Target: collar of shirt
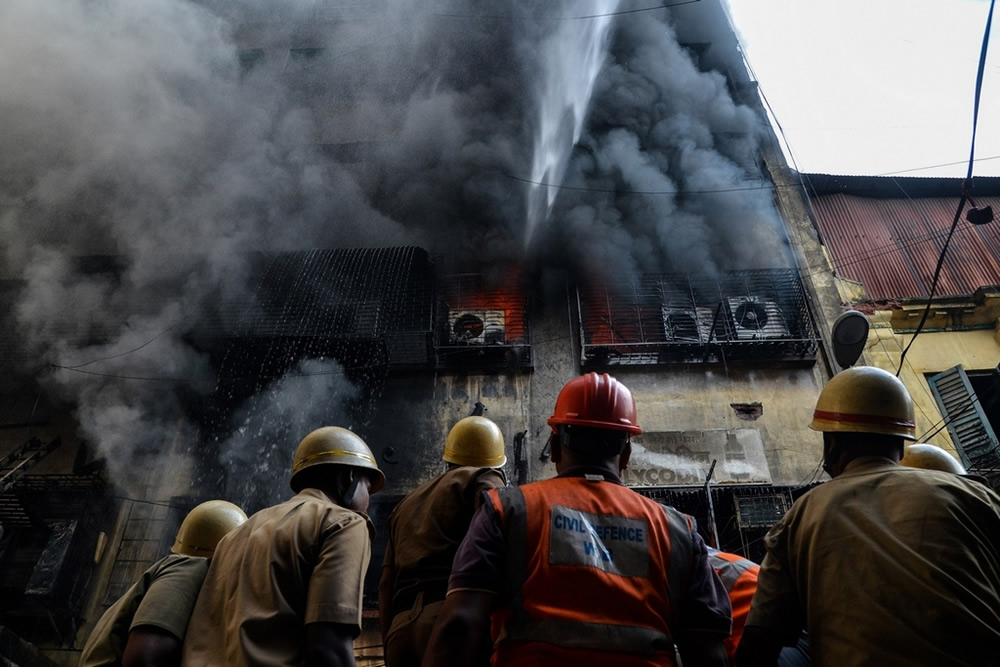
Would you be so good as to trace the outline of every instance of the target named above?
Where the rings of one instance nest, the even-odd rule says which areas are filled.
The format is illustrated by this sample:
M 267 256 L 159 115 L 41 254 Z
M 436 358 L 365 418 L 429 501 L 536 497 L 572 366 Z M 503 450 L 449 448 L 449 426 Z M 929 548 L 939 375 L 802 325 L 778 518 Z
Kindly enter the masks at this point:
M 878 456 L 862 456 L 854 459 L 847 464 L 843 472 L 838 478 L 842 477 L 867 473 L 879 470 L 900 468 L 899 464 L 886 457 Z
M 359 515 L 365 520 L 369 534 L 370 539 L 374 541 L 376 534 L 376 528 L 374 523 L 368 514 L 345 508 L 336 502 L 320 490 L 311 487 L 307 487 L 295 495 L 299 496 L 303 496 L 327 502 L 337 506 L 345 511 L 352 512 Z
M 601 477 L 606 481 L 622 485 L 620 478 L 618 476 L 604 468 L 596 466 L 578 465 L 566 469 L 561 473 L 556 476 L 559 478 L 596 476 Z

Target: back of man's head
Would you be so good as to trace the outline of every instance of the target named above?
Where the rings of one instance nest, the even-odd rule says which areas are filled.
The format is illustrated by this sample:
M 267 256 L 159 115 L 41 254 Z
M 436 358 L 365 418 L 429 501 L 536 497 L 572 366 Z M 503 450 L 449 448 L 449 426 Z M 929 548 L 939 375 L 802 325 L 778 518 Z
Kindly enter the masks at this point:
M 562 425 L 558 427 L 558 436 L 562 446 L 570 451 L 576 460 L 582 463 L 591 461 L 595 462 L 604 461 L 620 455 L 629 442 L 629 433 L 625 431 L 579 426 Z
M 845 457 L 846 462 L 862 456 L 878 456 L 898 462 L 903 453 L 904 439 L 899 436 L 885 434 L 864 432 L 837 432 L 834 437 L 836 443 L 836 450 Z

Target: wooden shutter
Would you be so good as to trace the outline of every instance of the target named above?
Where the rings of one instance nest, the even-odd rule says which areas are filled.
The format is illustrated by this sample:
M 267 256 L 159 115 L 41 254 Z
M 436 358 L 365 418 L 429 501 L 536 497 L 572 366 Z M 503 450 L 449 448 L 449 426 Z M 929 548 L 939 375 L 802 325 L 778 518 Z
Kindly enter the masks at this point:
M 928 378 L 928 382 L 946 420 L 948 430 L 964 465 L 968 468 L 1000 469 L 1000 451 L 995 434 L 985 414 L 965 371 L 961 364 Z

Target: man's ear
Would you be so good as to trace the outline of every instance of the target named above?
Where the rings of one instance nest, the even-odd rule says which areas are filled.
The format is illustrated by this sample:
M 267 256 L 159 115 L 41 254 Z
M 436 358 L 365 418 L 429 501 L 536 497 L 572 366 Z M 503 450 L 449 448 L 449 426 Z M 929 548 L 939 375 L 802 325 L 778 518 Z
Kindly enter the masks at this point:
M 333 480 L 334 487 L 337 493 L 337 500 L 339 504 L 344 498 L 354 479 L 354 468 L 350 466 L 336 466 L 337 470 Z
M 833 455 L 833 451 L 836 445 L 836 434 L 833 432 L 823 432 L 823 457 L 827 462 L 832 462 Z
M 553 432 L 550 438 L 550 458 L 553 463 L 559 463 L 562 459 L 562 443 L 557 432 Z
M 627 441 L 619 457 L 619 474 L 626 469 L 628 465 L 632 451 L 631 443 Z

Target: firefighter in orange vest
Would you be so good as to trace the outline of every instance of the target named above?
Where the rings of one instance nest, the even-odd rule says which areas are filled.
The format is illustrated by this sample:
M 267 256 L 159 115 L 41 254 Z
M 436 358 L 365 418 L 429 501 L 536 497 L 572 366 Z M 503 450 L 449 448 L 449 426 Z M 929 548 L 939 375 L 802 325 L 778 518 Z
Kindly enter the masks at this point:
M 690 517 L 655 502 L 623 486 L 619 476 L 631 457 L 630 435 L 639 433 L 635 402 L 629 390 L 611 376 L 592 373 L 571 380 L 560 392 L 552 418 L 551 456 L 558 473 L 555 478 L 522 486 L 488 491 L 488 501 L 479 509 L 455 558 L 446 601 L 423 662 L 424 667 L 447 665 L 556 665 L 675 666 L 675 645 L 686 667 L 726 665 L 724 641 L 730 634 L 730 602 L 722 583 L 710 565 L 706 548 Z
M 738 555 L 708 547 L 709 560 L 728 592 L 732 608 L 732 629 L 730 637 L 725 641 L 726 652 L 732 662 L 735 657 L 736 649 L 739 644 L 753 595 L 757 587 L 759 564 Z
M 757 563 L 736 554 L 725 552 L 709 547 L 709 560 L 729 594 L 732 610 L 732 633 L 725 643 L 726 652 L 731 664 L 735 664 L 735 658 L 756 589 L 760 567 Z M 776 667 L 806 667 L 810 665 L 807 634 L 803 632 L 796 645 L 782 648 Z

